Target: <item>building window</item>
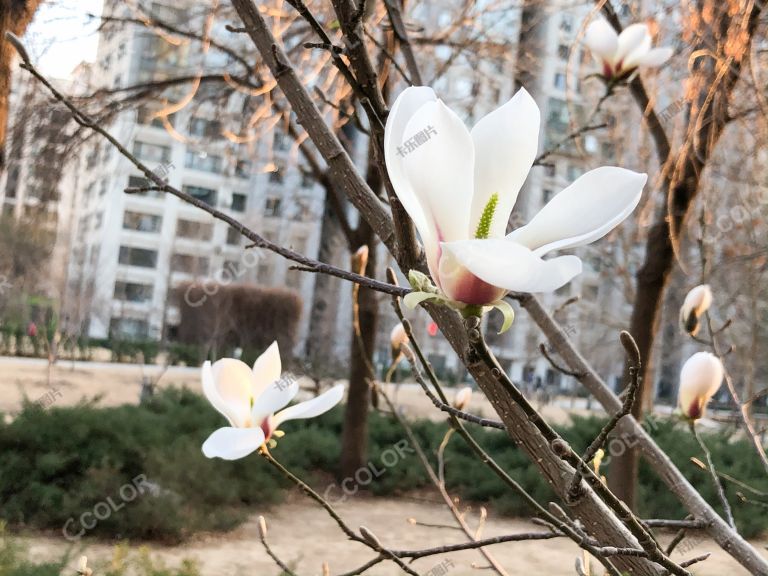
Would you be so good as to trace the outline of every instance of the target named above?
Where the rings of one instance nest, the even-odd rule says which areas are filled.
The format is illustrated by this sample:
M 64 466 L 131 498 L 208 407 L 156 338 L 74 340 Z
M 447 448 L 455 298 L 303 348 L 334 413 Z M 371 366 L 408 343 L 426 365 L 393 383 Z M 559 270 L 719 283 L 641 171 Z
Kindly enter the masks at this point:
M 314 176 L 309 173 L 303 172 L 301 180 L 301 188 L 310 188 L 314 185 L 315 181 Z
M 553 191 L 550 189 L 544 189 L 542 195 L 542 199 L 544 204 L 546 204 L 551 200 L 554 195 Z
M 240 245 L 242 235 L 241 235 L 239 231 L 231 227 L 230 226 L 227 230 L 226 244 L 233 246 L 237 246 Z
M 579 166 L 573 165 L 569 165 L 567 173 L 569 180 L 573 181 L 580 177 L 583 173 L 583 170 Z
M 279 183 L 278 184 L 283 182 L 283 175 L 282 171 L 278 166 L 274 171 L 270 172 L 269 177 L 269 182 L 275 183 Z
M 127 188 L 145 188 L 153 185 L 150 181 L 140 176 L 129 176 Z M 157 190 L 151 190 L 149 191 L 144 191 L 130 194 L 133 196 L 138 196 L 154 198 L 160 197 L 162 193 Z
M 565 44 L 560 44 L 558 47 L 558 55 L 560 59 L 567 61 L 569 56 L 569 46 Z
M 276 197 L 267 197 L 265 204 L 265 216 L 272 217 L 279 217 L 281 212 L 281 199 Z
M 275 130 L 274 134 L 273 145 L 274 150 L 283 151 L 288 150 L 288 140 L 285 134 L 279 130 Z
M 112 317 L 110 324 L 110 335 L 117 336 L 128 339 L 144 339 L 148 337 L 149 333 L 149 326 L 147 321 L 139 319 Z
M 566 77 L 564 73 L 557 72 L 559 73 L 555 73 L 554 80 L 554 84 L 555 88 L 562 91 L 566 91 Z
M 151 301 L 153 292 L 153 285 L 134 283 L 122 281 L 117 281 L 115 284 L 114 297 L 117 300 L 129 302 L 140 303 Z
M 123 229 L 141 232 L 155 233 L 160 230 L 162 223 L 162 217 L 157 215 L 130 211 L 124 212 Z
M 221 123 L 217 120 L 211 120 L 197 117 L 193 117 L 190 121 L 189 130 L 190 135 L 198 137 L 211 138 L 220 138 L 222 130 Z
M 201 171 L 215 173 L 220 173 L 222 168 L 222 160 L 220 156 L 196 153 L 192 151 L 187 151 L 185 158 L 185 166 L 188 168 L 195 169 Z
M 243 212 L 246 210 L 246 206 L 247 198 L 245 194 L 233 193 L 230 208 L 233 211 L 239 212 Z
M 171 157 L 171 148 L 168 146 L 154 144 L 138 141 L 134 142 L 133 152 L 137 157 L 143 160 L 158 162 L 169 162 Z
M 157 263 L 157 252 L 153 250 L 139 248 L 127 246 L 121 246 L 119 252 L 119 264 L 133 266 L 149 268 L 155 268 Z
M 208 274 L 209 266 L 209 259 L 206 257 L 200 257 L 192 255 L 175 253 L 172 257 L 171 262 L 171 271 L 201 276 L 205 276 Z
M 212 223 L 205 223 L 191 220 L 179 219 L 177 223 L 176 232 L 176 236 L 180 238 L 192 239 L 204 241 L 210 241 L 213 233 L 213 227 Z
M 554 178 L 557 174 L 556 164 L 552 163 L 554 164 L 547 164 L 545 170 L 546 168 L 546 175 L 549 177 Z
M 572 32 L 573 26 L 573 20 L 571 15 L 567 14 L 562 14 L 560 24 L 560 29 L 568 33 Z
M 211 206 L 216 206 L 217 194 L 216 190 L 203 187 L 183 185 L 183 190 L 184 192 L 205 203 Z
M 245 160 L 237 160 L 235 167 L 235 175 L 240 178 L 245 179 L 249 179 L 252 171 L 252 162 Z

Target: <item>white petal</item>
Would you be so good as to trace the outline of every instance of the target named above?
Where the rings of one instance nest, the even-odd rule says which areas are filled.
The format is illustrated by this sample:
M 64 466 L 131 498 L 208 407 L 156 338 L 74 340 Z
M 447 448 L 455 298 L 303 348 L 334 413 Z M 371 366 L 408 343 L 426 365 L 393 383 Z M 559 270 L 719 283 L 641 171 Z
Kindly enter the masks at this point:
M 258 398 L 266 388 L 280 378 L 282 370 L 279 349 L 277 341 L 274 341 L 256 360 L 253 367 L 254 383 L 253 397 Z
M 424 103 L 407 124 L 404 137 L 407 141 L 419 134 L 429 134 L 429 139 L 405 154 L 402 164 L 406 175 L 425 213 L 434 220 L 438 241 L 467 239 L 469 216 L 473 192 L 474 147 L 470 133 L 460 118 L 441 101 Z
M 525 292 L 548 292 L 556 290 L 574 278 L 582 269 L 581 260 L 574 256 L 563 256 L 547 260 L 543 260 L 526 247 L 506 239 L 486 239 L 446 243 L 442 245 L 444 252 L 455 258 L 473 274 L 488 284 L 510 291 Z
M 598 59 L 612 63 L 614 62 L 614 57 L 618 49 L 618 35 L 610 24 L 605 20 L 601 18 L 590 23 L 585 33 L 584 42 L 590 50 Z
M 293 378 L 279 379 L 270 384 L 255 400 L 251 412 L 252 424 L 257 426 L 261 424 L 265 418 L 273 414 L 290 403 L 299 391 L 299 384 L 297 379 Z
M 433 90 L 428 87 L 409 87 L 402 92 L 395 101 L 389 113 L 385 129 L 384 146 L 385 161 L 388 173 L 396 194 L 399 200 L 414 223 L 422 239 L 430 267 L 436 267 L 438 256 L 436 252 L 438 248 L 434 223 L 431 215 L 425 211 L 410 182 L 405 173 L 403 165 L 404 156 L 403 147 L 406 140 L 405 131 L 409 121 L 423 105 L 429 102 L 435 102 L 437 98 Z
M 627 63 L 622 61 L 626 59 L 630 54 L 640 56 L 640 54 L 636 54 L 636 50 L 641 50 L 644 45 L 648 42 L 648 48 L 644 51 L 647 52 L 650 47 L 650 34 L 647 25 L 642 23 L 631 25 L 624 29 L 618 37 L 618 46 L 616 51 L 614 64 L 622 63 L 622 68 L 628 68 Z
M 498 194 L 499 199 L 488 237 L 503 237 L 506 232 L 506 226 L 520 190 L 537 155 L 540 120 L 540 111 L 535 101 L 525 89 L 520 89 L 510 101 L 481 119 L 471 131 L 475 150 L 474 191 L 469 228 L 469 238 L 473 237 L 484 209 L 493 194 Z
M 622 63 L 622 68 L 624 72 L 638 67 L 643 60 L 647 57 L 651 50 L 651 39 L 650 35 L 646 35 L 642 40 L 639 46 L 626 55 Z
M 663 48 L 658 48 L 652 49 L 639 59 L 637 66 L 654 67 L 658 67 L 662 65 L 671 58 L 674 52 L 672 48 L 665 47 Z
M 526 225 L 512 232 L 507 238 L 524 245 L 541 255 L 549 251 L 588 244 L 602 237 L 628 217 L 639 202 L 648 175 L 616 167 L 601 167 L 586 173 L 555 197 Z
M 699 352 L 694 354 L 686 361 L 681 370 L 678 397 L 678 405 L 689 418 L 697 419 L 703 416 L 705 405 L 713 397 L 720 387 L 724 376 L 724 368 L 719 358 L 708 352 Z
M 217 457 L 227 460 L 235 460 L 247 456 L 256 450 L 264 443 L 265 439 L 263 431 L 259 428 L 238 428 L 224 427 L 213 432 L 203 444 L 202 449 L 205 456 L 209 458 L 213 458 Z
M 254 386 L 253 373 L 247 365 L 239 360 L 226 358 L 218 361 L 208 368 L 204 364 L 203 371 L 203 389 L 206 396 L 214 407 L 226 417 L 233 426 L 240 427 L 246 426 L 249 420 L 251 399 Z
M 343 399 L 344 393 L 344 385 L 338 385 L 330 390 L 311 400 L 300 403 L 290 407 L 276 414 L 273 421 L 273 426 L 276 430 L 280 424 L 288 420 L 303 419 L 315 417 L 326 412 L 335 406 Z

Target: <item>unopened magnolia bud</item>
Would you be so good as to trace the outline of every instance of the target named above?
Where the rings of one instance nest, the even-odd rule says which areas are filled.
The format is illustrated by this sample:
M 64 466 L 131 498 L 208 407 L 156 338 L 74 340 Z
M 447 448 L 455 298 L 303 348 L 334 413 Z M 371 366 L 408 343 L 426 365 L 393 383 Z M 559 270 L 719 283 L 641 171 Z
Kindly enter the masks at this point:
M 78 565 L 78 569 L 77 571 L 79 575 L 84 576 L 92 576 L 92 571 L 87 565 L 87 558 L 84 554 L 79 558 Z
M 353 256 L 353 266 L 356 272 L 363 274 L 366 269 L 369 255 L 369 249 L 367 245 L 363 245 L 357 250 Z
M 359 529 L 360 533 L 365 540 L 372 545 L 378 550 L 379 550 L 383 547 L 377 537 L 368 529 L 364 526 L 360 526 Z
M 712 303 L 713 297 L 710 286 L 705 284 L 697 286 L 690 290 L 686 296 L 680 311 L 680 321 L 684 330 L 690 334 L 695 336 L 698 332 L 700 328 L 700 317 L 708 310 Z
M 395 362 L 400 356 L 401 352 L 401 348 L 403 345 L 408 343 L 409 339 L 405 329 L 402 323 L 398 323 L 392 330 L 390 334 L 391 351 L 392 361 Z
M 472 389 L 469 387 L 464 387 L 457 392 L 454 398 L 453 407 L 459 410 L 464 410 L 468 405 L 471 399 L 472 393 Z
M 432 283 L 430 279 L 426 274 L 413 269 L 408 272 L 408 279 L 411 286 L 415 291 L 437 293 L 437 289 Z
M 265 519 L 263 516 L 259 516 L 258 519 L 260 536 L 263 540 L 267 538 L 267 527 Z
M 691 420 L 696 420 L 704 416 L 705 409 L 708 402 L 716 393 L 720 387 L 724 376 L 724 368 L 719 358 L 709 352 L 698 352 L 689 358 L 682 367 L 678 395 L 678 404 L 685 417 Z

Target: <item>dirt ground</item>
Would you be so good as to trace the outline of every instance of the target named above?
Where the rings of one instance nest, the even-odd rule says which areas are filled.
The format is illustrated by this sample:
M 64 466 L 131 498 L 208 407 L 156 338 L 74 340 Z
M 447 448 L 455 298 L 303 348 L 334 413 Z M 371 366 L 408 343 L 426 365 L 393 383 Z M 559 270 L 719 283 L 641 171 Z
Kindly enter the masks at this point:
M 45 406 L 49 401 L 58 405 L 72 405 L 82 401 L 97 398 L 98 405 L 109 406 L 138 402 L 143 374 L 155 379 L 161 372 L 161 368 L 153 366 L 143 368 L 137 365 L 96 363 L 78 363 L 73 367 L 71 362 L 61 362 L 53 367 L 49 386 L 48 382 L 47 363 L 41 360 L 34 360 L 0 357 L 0 411 L 12 413 L 18 410 L 25 396 L 32 401 L 40 400 Z M 410 416 L 437 419 L 444 417 L 431 403 L 417 385 L 405 383 L 396 393 L 394 385 L 389 387 L 390 393 Z M 195 368 L 173 367 L 164 372 L 158 387 L 183 386 L 201 393 L 200 369 Z M 567 422 L 570 413 L 586 414 L 586 410 L 570 410 L 568 402 L 564 401 L 557 406 L 549 404 L 543 408 L 543 416 L 553 423 Z M 493 416 L 493 410 L 481 393 L 475 392 L 472 398 L 472 411 L 482 416 Z M 301 385 L 311 389 L 312 383 L 308 379 Z
M 267 520 L 269 543 L 278 556 L 301 576 L 320 576 L 322 561 L 328 561 L 332 575 L 343 573 L 363 564 L 374 556 L 367 548 L 347 541 L 323 510 L 297 493 L 287 503 L 262 512 Z M 428 524 L 452 524 L 452 516 L 436 501 L 379 498 L 371 499 L 362 496 L 351 498 L 337 507 L 343 518 L 353 529 L 365 524 L 386 546 L 401 549 L 417 549 L 466 541 L 458 531 L 445 528 L 432 528 L 408 523 L 409 518 Z M 151 547 L 152 556 L 176 566 L 185 558 L 196 559 L 204 574 L 223 576 L 277 576 L 280 572 L 266 554 L 259 541 L 257 520 L 256 516 L 231 534 L 200 537 L 183 546 L 171 548 Z M 521 542 L 498 544 L 488 549 L 511 576 L 573 576 L 575 559 L 581 552 L 567 539 L 553 539 L 542 542 Z M 713 555 L 693 572 L 697 576 L 739 576 L 749 574 L 708 539 L 693 537 L 683 543 L 680 552 L 673 553 L 673 559 L 680 561 L 709 552 Z M 486 566 L 488 562 L 476 551 L 461 551 L 416 560 L 414 570 L 425 576 L 474 576 L 479 573 L 472 566 Z M 491 510 L 482 537 L 542 530 L 539 526 L 520 520 L 494 517 Z M 25 538 L 33 557 L 39 560 L 54 559 L 67 549 L 64 539 Z M 81 552 L 88 555 L 97 575 L 111 556 L 113 550 L 108 545 L 83 542 Z M 403 573 L 393 564 L 380 564 L 367 573 L 376 576 L 393 576 Z M 477 510 L 472 510 L 467 517 L 471 527 L 477 526 Z M 441 563 L 446 572 L 438 571 Z M 600 574 L 595 564 L 594 575 Z
M 32 401 L 49 397 L 58 405 L 71 405 L 83 400 L 97 398 L 101 406 L 138 402 L 142 370 L 136 366 L 98 364 L 73 366 L 66 362 L 54 368 L 49 387 L 45 362 L 0 358 L 0 411 L 12 413 L 18 410 L 25 395 Z M 275 552 L 302 576 L 320 575 L 322 561 L 328 561 L 333 575 L 349 571 L 371 558 L 371 552 L 359 545 L 347 542 L 323 510 L 299 494 L 294 494 L 286 504 L 263 511 L 269 525 L 269 539 Z M 422 548 L 463 541 L 461 532 L 446 528 L 430 528 L 409 523 L 409 517 L 426 524 L 451 524 L 451 516 L 440 503 L 413 499 L 390 499 L 355 496 L 337 507 L 351 527 L 368 526 L 388 547 L 409 549 Z M 154 556 L 174 566 L 186 558 L 196 559 L 205 574 L 228 576 L 276 576 L 280 572 L 264 551 L 258 539 L 257 521 L 256 516 L 231 534 L 199 537 L 181 547 L 150 547 Z M 511 576 L 573 576 L 578 549 L 564 538 L 542 542 L 509 543 L 493 546 L 490 550 Z M 712 551 L 713 556 L 693 572 L 698 576 L 737 576 L 748 574 L 710 541 L 693 535 L 672 557 L 678 561 Z M 475 550 L 418 560 L 413 566 L 423 576 L 463 576 L 477 573 L 473 566 L 486 566 L 486 562 Z M 398 400 L 411 416 L 443 418 L 415 385 L 405 385 L 398 391 Z M 57 559 L 70 546 L 63 538 L 29 536 L 24 538 L 35 560 Z M 491 509 L 483 533 L 484 537 L 504 534 L 542 530 L 526 521 L 495 517 Z M 185 386 L 200 391 L 199 369 L 173 368 L 162 377 L 161 386 Z M 113 551 L 110 545 L 85 541 L 77 545 L 93 559 L 95 569 L 109 560 Z M 561 401 L 558 406 L 550 405 L 544 408 L 545 417 L 552 422 L 565 422 L 572 411 L 567 402 Z M 477 392 L 472 399 L 473 411 L 490 416 L 493 410 Z M 367 573 L 377 576 L 402 574 L 398 568 L 390 564 L 381 564 Z M 477 526 L 477 509 L 467 515 L 471 526 Z M 766 542 L 756 544 L 765 555 Z M 145 374 L 156 374 L 157 368 L 147 368 Z

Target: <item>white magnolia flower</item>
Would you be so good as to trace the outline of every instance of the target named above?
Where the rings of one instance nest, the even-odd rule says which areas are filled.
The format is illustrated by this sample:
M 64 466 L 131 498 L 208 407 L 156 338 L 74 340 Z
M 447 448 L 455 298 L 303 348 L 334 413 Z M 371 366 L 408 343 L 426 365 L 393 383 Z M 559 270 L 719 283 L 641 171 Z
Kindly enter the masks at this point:
M 586 31 L 584 41 L 602 68 L 602 76 L 608 80 L 618 80 L 624 78 L 640 67 L 658 67 L 665 63 L 673 54 L 673 48 L 651 48 L 652 38 L 647 25 L 641 23 L 630 25 L 618 34 L 608 22 L 603 19 L 598 19 L 589 24 Z
M 680 311 L 680 321 L 684 330 L 690 334 L 695 336 L 698 332 L 700 327 L 699 320 L 702 315 L 708 310 L 711 305 L 713 297 L 710 286 L 705 284 L 697 286 L 690 290 L 686 296 Z
M 708 352 L 698 352 L 691 356 L 682 367 L 678 395 L 678 404 L 686 418 L 693 420 L 703 417 L 707 403 L 716 393 L 720 387 L 724 376 L 724 369 L 722 363 L 718 357 Z
M 457 392 L 454 398 L 453 407 L 459 410 L 464 410 L 468 405 L 471 399 L 472 393 L 472 389 L 469 387 L 464 387 Z
M 391 352 L 393 362 L 398 361 L 402 354 L 400 349 L 403 345 L 408 343 L 409 339 L 403 324 L 399 322 L 392 330 L 390 334 Z
M 298 381 L 294 378 L 281 378 L 281 362 L 277 342 L 273 343 L 256 361 L 252 369 L 242 361 L 226 358 L 212 364 L 208 361 L 203 365 L 202 376 L 203 391 L 208 400 L 229 421 L 230 426 L 220 428 L 211 434 L 202 447 L 203 453 L 210 458 L 217 457 L 232 461 L 247 456 L 265 444 L 273 435 L 280 436 L 278 429 L 281 424 L 289 420 L 315 417 L 329 410 L 342 400 L 345 387 L 339 385 L 311 400 L 283 409 L 295 397 L 299 390 Z
M 77 573 L 81 576 L 91 576 L 93 572 L 91 568 L 88 567 L 87 562 L 87 556 L 83 555 L 79 557 Z
M 555 197 L 526 225 L 505 236 L 508 221 L 519 192 L 537 154 L 541 113 L 530 95 L 523 88 L 508 102 L 480 120 L 470 131 L 456 114 L 427 87 L 411 87 L 402 92 L 392 107 L 385 130 L 385 161 L 397 196 L 417 227 L 425 249 L 430 272 L 442 296 L 456 304 L 477 306 L 498 305 L 508 291 L 547 292 L 556 290 L 581 272 L 582 264 L 578 256 L 568 255 L 545 260 L 541 257 L 549 252 L 590 243 L 602 237 L 625 219 L 638 204 L 647 176 L 617 167 L 602 167 L 586 173 Z M 411 306 L 431 297 L 426 289 L 405 302 Z

